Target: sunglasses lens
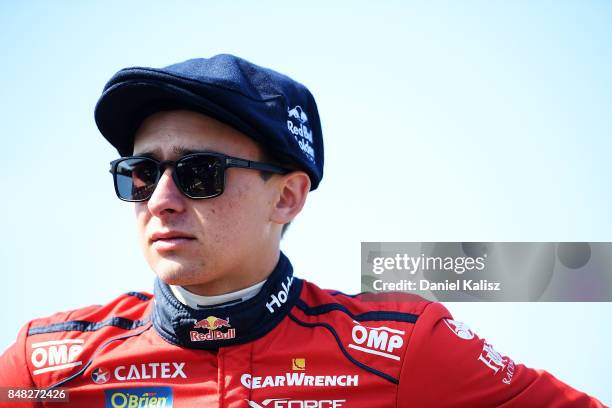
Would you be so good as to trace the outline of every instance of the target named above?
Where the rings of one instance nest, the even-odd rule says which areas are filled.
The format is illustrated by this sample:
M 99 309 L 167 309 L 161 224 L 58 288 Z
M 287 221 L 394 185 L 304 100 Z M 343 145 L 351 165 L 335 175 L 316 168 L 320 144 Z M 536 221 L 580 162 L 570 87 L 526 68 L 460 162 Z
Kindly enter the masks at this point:
M 221 159 L 213 156 L 201 155 L 182 158 L 176 166 L 177 177 L 179 181 L 181 189 L 189 196 L 193 198 L 201 198 L 214 197 L 220 195 L 223 191 L 223 167 Z
M 129 158 L 118 163 L 116 168 L 115 179 L 118 194 L 122 199 L 130 201 L 140 201 L 149 199 L 154 191 L 158 178 L 158 168 L 156 163 L 152 160 L 144 158 Z

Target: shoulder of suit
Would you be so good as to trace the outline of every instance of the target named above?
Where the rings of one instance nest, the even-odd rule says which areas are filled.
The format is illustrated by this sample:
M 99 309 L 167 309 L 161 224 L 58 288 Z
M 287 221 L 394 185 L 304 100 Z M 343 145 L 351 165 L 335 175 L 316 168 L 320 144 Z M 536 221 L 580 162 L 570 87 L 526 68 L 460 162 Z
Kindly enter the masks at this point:
M 119 296 L 111 301 L 103 305 L 92 305 L 68 311 L 58 312 L 46 317 L 33 319 L 29 324 L 28 337 L 46 333 L 50 333 L 68 331 L 85 332 L 97 330 L 107 326 L 126 327 L 129 321 L 139 320 L 143 318 L 154 295 L 146 292 L 129 292 Z
M 79 372 L 96 352 L 110 343 L 140 333 L 150 326 L 150 311 L 153 304 L 151 293 L 131 292 L 120 296 L 105 305 L 95 305 L 68 311 L 56 313 L 47 317 L 32 320 L 23 328 L 24 335 L 21 339 L 25 361 L 34 384 L 41 388 L 53 385 Z
M 358 314 L 369 312 L 384 311 L 412 314 L 417 316 L 423 313 L 426 307 L 434 303 L 417 295 L 400 292 L 372 293 L 367 292 L 351 295 L 336 290 L 326 289 L 322 289 L 312 282 L 305 281 L 303 289 L 300 298 L 303 302 L 312 307 L 322 307 L 325 305 L 339 305 L 347 309 L 353 313 Z

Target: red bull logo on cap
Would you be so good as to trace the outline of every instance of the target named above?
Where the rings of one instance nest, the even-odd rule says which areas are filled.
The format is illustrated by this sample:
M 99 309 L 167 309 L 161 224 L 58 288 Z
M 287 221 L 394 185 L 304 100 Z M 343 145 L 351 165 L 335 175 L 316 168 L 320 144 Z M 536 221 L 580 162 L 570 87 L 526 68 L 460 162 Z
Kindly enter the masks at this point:
M 190 335 L 191 341 L 202 341 L 225 340 L 235 338 L 235 329 L 230 327 L 229 316 L 225 319 L 219 318 L 215 316 L 208 316 L 207 318 L 196 322 L 194 325 L 194 329 L 208 329 L 208 332 L 204 333 L 194 330 L 190 331 Z M 223 327 L 227 328 L 227 332 L 217 331 L 217 330 Z

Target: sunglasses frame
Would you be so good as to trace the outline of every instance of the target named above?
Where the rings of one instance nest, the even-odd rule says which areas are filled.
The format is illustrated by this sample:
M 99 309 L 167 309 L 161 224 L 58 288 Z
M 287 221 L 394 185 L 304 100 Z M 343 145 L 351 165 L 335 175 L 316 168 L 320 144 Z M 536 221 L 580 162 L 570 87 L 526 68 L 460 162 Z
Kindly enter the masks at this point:
M 176 160 L 166 160 L 160 161 L 148 156 L 127 156 L 111 161 L 109 171 L 113 176 L 115 192 L 118 198 L 123 201 L 130 202 L 143 202 L 149 200 L 154 192 L 161 177 L 164 173 L 167 167 L 171 167 L 173 180 L 176 186 L 183 195 L 191 199 L 208 199 L 220 196 L 224 192 L 226 172 L 227 168 L 240 168 L 249 169 L 278 174 L 288 174 L 290 170 L 274 165 L 230 156 L 224 154 L 213 152 L 199 152 L 185 155 Z M 213 157 L 220 160 L 221 165 L 222 175 L 222 179 L 220 191 L 214 195 L 203 197 L 195 197 L 188 194 L 182 187 L 178 179 L 177 171 L 177 164 L 183 160 L 201 156 L 209 157 Z M 129 159 L 145 159 L 153 162 L 157 165 L 158 175 L 154 188 L 149 197 L 144 199 L 128 199 L 124 198 L 120 195 L 117 180 L 118 178 L 117 169 L 120 163 Z

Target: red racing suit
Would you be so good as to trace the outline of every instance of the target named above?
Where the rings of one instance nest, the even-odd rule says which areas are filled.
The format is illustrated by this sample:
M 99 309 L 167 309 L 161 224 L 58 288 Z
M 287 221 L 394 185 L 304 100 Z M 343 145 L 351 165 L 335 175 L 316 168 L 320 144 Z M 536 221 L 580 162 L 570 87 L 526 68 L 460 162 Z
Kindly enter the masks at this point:
M 154 295 L 131 292 L 104 306 L 92 306 L 31 321 L 20 332 L 16 342 L 0 358 L 0 386 L 49 388 L 66 387 L 69 393 L 69 406 L 130 408 L 135 407 L 319 408 L 352 407 L 602 407 L 597 400 L 564 384 L 545 371 L 531 369 L 497 353 L 493 347 L 463 324 L 454 320 L 443 306 L 412 295 L 349 295 L 321 289 L 309 282 L 293 277 L 290 261 L 281 252 L 279 262 L 258 295 L 239 304 L 195 310 L 180 303 L 164 283 L 156 279 Z M 46 401 L 25 403 L 10 402 L 9 406 L 68 406 L 64 403 Z

